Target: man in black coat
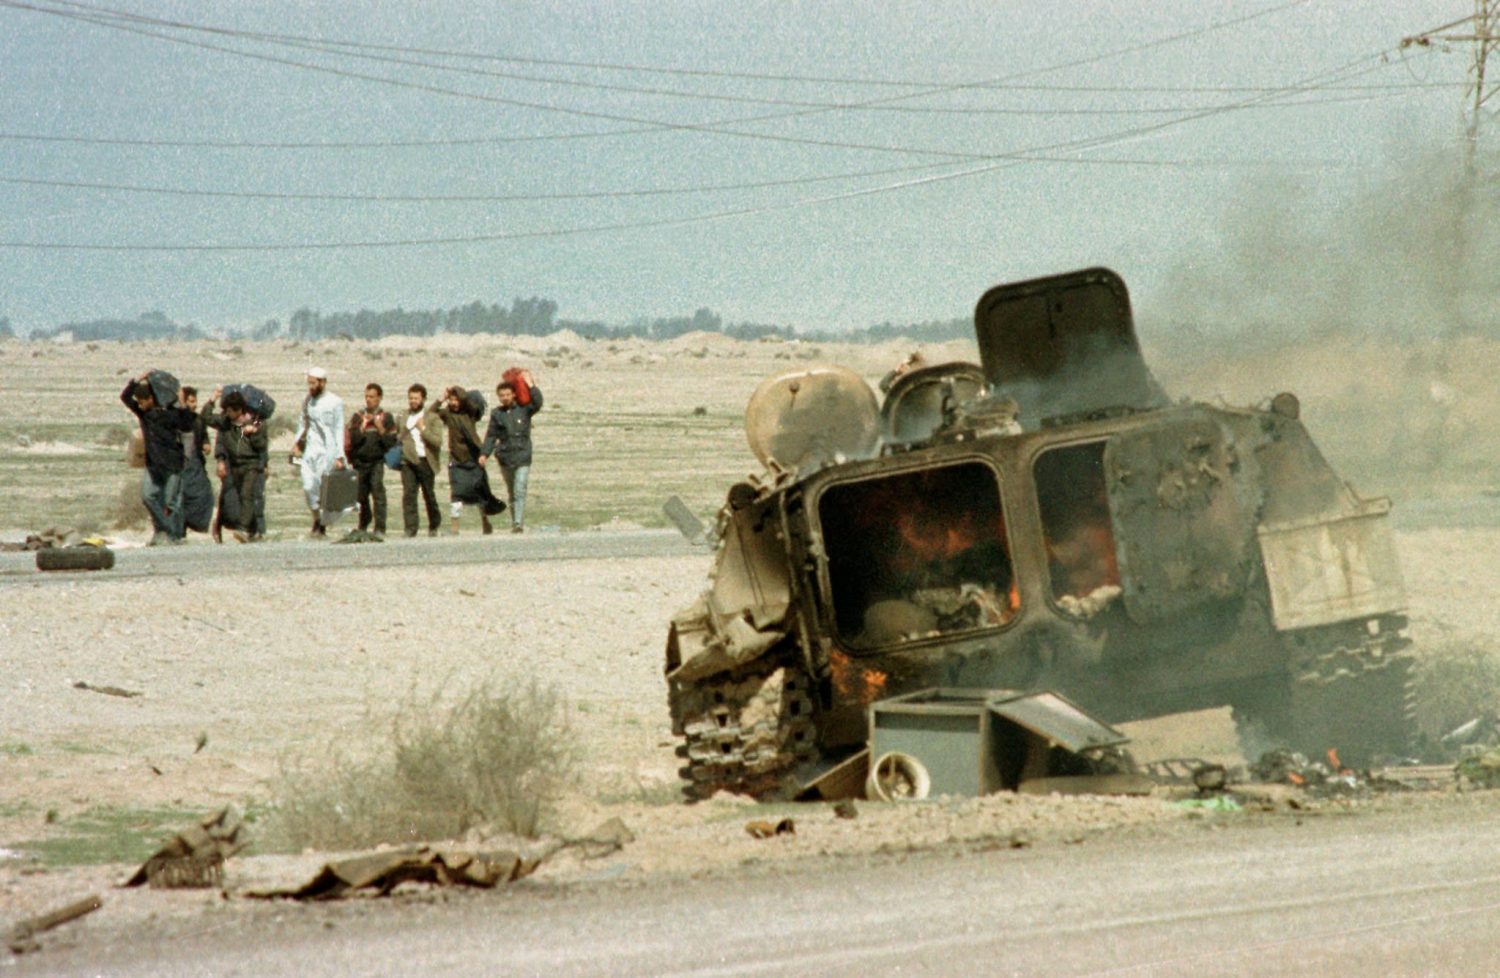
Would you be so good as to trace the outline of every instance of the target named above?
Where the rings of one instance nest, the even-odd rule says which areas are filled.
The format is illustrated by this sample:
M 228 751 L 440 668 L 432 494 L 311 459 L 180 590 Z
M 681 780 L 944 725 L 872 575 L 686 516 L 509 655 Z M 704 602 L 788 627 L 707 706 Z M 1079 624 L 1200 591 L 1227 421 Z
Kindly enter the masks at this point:
M 219 501 L 219 520 L 241 543 L 264 539 L 263 498 L 269 451 L 268 435 L 263 420 L 250 409 L 243 392 L 235 390 L 223 397 L 223 413 L 214 412 L 214 404 L 221 391 L 216 391 L 203 410 L 202 416 L 207 425 L 219 431 L 214 448 L 217 473 L 221 482 Z
M 491 412 L 488 429 L 478 462 L 482 468 L 490 456 L 497 458 L 507 491 L 512 519 L 512 533 L 521 533 L 524 529 L 524 513 L 532 454 L 531 430 L 533 417 L 543 407 L 543 396 L 529 371 L 521 371 L 520 381 L 527 385 L 528 403 L 521 404 L 516 385 L 510 381 L 502 381 L 496 388 L 498 406 Z
M 444 389 L 435 406 L 435 412 L 448 429 L 449 476 L 452 524 L 452 533 L 456 534 L 464 503 L 480 506 L 482 532 L 489 535 L 492 531 L 491 517 L 505 510 L 506 504 L 493 495 L 480 456 L 480 445 L 477 433 L 477 422 L 484 417 L 483 397 L 476 391 L 466 391 L 463 387 L 451 386 Z
M 194 431 L 194 415 L 181 406 L 174 392 L 169 405 L 161 401 L 177 383 L 164 373 L 157 378 L 169 382 L 153 386 L 152 370 L 127 383 L 120 400 L 137 418 L 141 428 L 146 456 L 146 466 L 142 486 L 142 500 L 150 515 L 155 532 L 148 546 L 183 543 L 185 535 L 185 523 L 182 505 L 182 475 L 186 460 L 183 435 Z
M 365 387 L 365 409 L 353 415 L 348 422 L 346 436 L 346 454 L 358 477 L 359 532 L 369 531 L 373 523 L 375 537 L 382 540 L 386 531 L 387 499 L 383 483 L 386 453 L 397 444 L 398 432 L 393 416 L 381 408 L 383 393 L 381 385 L 372 382 Z

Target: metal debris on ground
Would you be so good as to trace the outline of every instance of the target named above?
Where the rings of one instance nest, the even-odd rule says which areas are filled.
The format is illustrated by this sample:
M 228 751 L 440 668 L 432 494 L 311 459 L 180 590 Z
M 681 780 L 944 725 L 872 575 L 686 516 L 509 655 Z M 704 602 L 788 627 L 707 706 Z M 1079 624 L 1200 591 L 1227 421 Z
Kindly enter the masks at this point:
M 1134 773 L 1135 764 L 1122 748 L 1127 736 L 1086 713 L 1077 704 L 1052 691 L 1017 692 L 1011 689 L 931 688 L 874 701 L 868 708 L 871 761 L 865 787 L 865 797 L 885 801 L 913 801 L 940 795 L 973 797 L 1003 790 L 1031 793 L 1141 794 L 1151 792 L 1151 781 Z
M 332 542 L 339 544 L 384 543 L 384 537 L 365 530 L 354 529 L 341 538 Z
M 1311 760 L 1301 753 L 1285 749 L 1275 749 L 1266 752 L 1251 766 L 1250 773 L 1255 780 L 1266 783 L 1282 783 L 1302 787 L 1323 784 L 1334 772 L 1324 763 Z
M 1342 765 L 1337 749 L 1328 749 L 1327 762 L 1311 760 L 1301 753 L 1280 749 L 1266 752 L 1250 768 L 1249 773 L 1254 780 L 1264 783 L 1291 785 L 1318 797 L 1346 797 L 1411 790 L 1438 790 L 1453 784 L 1457 775 L 1453 766 L 1419 764 L 1412 761 L 1364 770 L 1355 770 Z M 1500 751 L 1496 751 L 1497 766 L 1500 766 Z M 1500 788 L 1500 776 L 1495 785 Z
M 223 879 L 223 865 L 226 859 L 242 850 L 248 843 L 240 813 L 235 806 L 230 805 L 205 818 L 197 824 L 176 834 L 142 865 L 122 886 L 135 887 L 148 884 L 153 888 L 203 888 L 221 886 Z
M 679 496 L 673 494 L 663 506 L 663 512 L 689 543 L 698 544 L 709 542 L 708 530 L 704 523 L 689 509 Z
M 1500 749 L 1494 749 L 1477 754 L 1461 759 L 1456 768 L 1457 775 L 1463 782 L 1475 787 L 1485 789 L 1500 788 Z
M 18 955 L 40 950 L 40 944 L 35 940 L 35 936 L 82 917 L 102 907 L 102 898 L 97 895 L 93 895 L 40 915 L 22 920 L 13 926 L 7 936 L 8 949 Z
M 783 835 L 795 835 L 795 824 L 792 818 L 784 818 L 776 822 L 765 820 L 756 820 L 746 823 L 745 831 L 755 839 L 765 839 Z
M 328 900 L 346 897 L 361 891 L 370 891 L 379 896 L 387 896 L 402 883 L 415 882 L 439 886 L 461 886 L 489 888 L 521 879 L 533 873 L 542 862 L 542 858 L 528 857 L 513 851 L 472 851 L 452 849 L 424 847 L 372 853 L 327 863 L 304 885 L 290 889 L 252 892 L 247 896 L 265 899 Z
M 834 804 L 832 810 L 836 817 L 843 819 L 853 819 L 858 817 L 858 809 L 853 800 L 845 799 Z
M 83 681 L 77 681 L 73 683 L 73 688 L 121 698 L 135 698 L 143 696 L 143 692 L 130 690 L 110 685 L 96 685 Z
M 81 542 L 85 536 L 78 531 L 68 528 L 61 528 L 54 526 L 36 533 L 29 533 L 21 540 L 0 541 L 0 552 L 27 552 L 67 546 Z
M 1150 761 L 1141 765 L 1141 773 L 1162 785 L 1187 785 L 1194 784 L 1194 776 L 1198 770 L 1210 766 L 1212 762 L 1200 758 L 1186 757 L 1175 757 Z
M 1475 746 L 1492 747 L 1500 745 L 1500 716 L 1492 712 L 1487 712 L 1462 724 L 1440 738 L 1440 743 L 1445 747 L 1456 750 Z
M 1378 789 L 1390 791 L 1428 791 L 1441 790 L 1454 785 L 1460 776 L 1453 764 L 1412 764 L 1386 767 L 1370 771 L 1371 784 Z
M 1205 795 L 1221 793 L 1226 790 L 1229 781 L 1228 772 L 1224 765 L 1215 763 L 1208 763 L 1200 766 L 1193 770 L 1191 777 L 1192 783 L 1201 795 Z

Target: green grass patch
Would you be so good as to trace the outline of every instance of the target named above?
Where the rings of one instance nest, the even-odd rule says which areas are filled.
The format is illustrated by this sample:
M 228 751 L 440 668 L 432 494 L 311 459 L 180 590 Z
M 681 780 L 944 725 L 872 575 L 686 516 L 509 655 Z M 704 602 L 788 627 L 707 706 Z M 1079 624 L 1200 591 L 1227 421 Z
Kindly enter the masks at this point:
M 56 822 L 58 833 L 50 838 L 16 843 L 15 848 L 31 854 L 47 866 L 69 866 L 140 862 L 149 856 L 173 833 L 192 824 L 203 816 L 201 811 L 170 808 L 145 808 L 105 806 L 91 809 L 71 818 Z
M 34 755 L 35 751 L 29 744 L 23 743 L 0 743 L 0 755 L 13 757 L 30 756 Z
M 115 753 L 107 748 L 100 745 L 71 741 L 64 741 L 56 743 L 55 748 L 61 752 L 78 755 L 107 755 Z

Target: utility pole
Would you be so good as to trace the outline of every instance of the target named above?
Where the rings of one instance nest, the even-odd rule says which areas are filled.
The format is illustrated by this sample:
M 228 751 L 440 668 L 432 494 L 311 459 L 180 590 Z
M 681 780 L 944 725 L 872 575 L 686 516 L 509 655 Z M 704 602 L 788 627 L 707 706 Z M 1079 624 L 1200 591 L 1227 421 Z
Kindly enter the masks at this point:
M 1500 87 L 1488 80 L 1487 60 L 1500 46 L 1500 0 L 1474 0 L 1474 13 L 1431 30 L 1404 38 L 1400 46 L 1430 46 L 1436 43 L 1468 43 L 1472 45 L 1470 104 L 1466 129 L 1465 175 L 1471 183 L 1476 175 L 1481 122 L 1485 106 Z
M 1488 57 L 1500 47 L 1500 0 L 1475 0 L 1472 14 L 1422 33 L 1404 38 L 1400 47 L 1463 44 L 1471 45 L 1470 83 L 1466 124 L 1462 176 L 1457 185 L 1453 214 L 1453 240 L 1455 251 L 1451 271 L 1455 277 L 1456 323 L 1465 332 L 1472 332 L 1479 324 L 1474 318 L 1471 301 L 1478 285 L 1475 272 L 1476 234 L 1474 211 L 1476 191 L 1480 181 L 1479 172 L 1481 127 L 1487 104 L 1500 88 L 1487 70 Z

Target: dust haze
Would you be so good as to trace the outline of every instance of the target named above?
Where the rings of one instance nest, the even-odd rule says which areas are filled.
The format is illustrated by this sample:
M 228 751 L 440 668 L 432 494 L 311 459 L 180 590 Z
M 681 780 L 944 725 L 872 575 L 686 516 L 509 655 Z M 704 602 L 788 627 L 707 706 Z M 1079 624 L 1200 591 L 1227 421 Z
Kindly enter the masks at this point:
M 1500 194 L 1488 158 L 1479 159 L 1474 182 L 1467 181 L 1461 148 L 1446 151 L 1392 152 L 1392 162 L 1345 192 L 1321 181 L 1281 179 L 1248 183 L 1222 217 L 1216 240 L 1185 244 L 1185 256 L 1157 289 L 1139 300 L 1142 343 L 1169 393 L 1254 405 L 1285 389 L 1302 398 L 1304 416 L 1331 461 L 1362 489 L 1403 497 L 1483 491 L 1500 480 L 1495 461 L 1500 452 L 1493 419 L 1500 414 L 1500 398 L 1485 366 L 1500 356 L 1500 280 L 1492 273 L 1500 254 Z
M 1153 316 L 1176 338 L 1187 323 L 1208 334 L 1261 336 L 1289 342 L 1347 333 L 1353 336 L 1383 335 L 1405 340 L 1500 332 L 1500 283 L 1491 272 L 1500 253 L 1500 195 L 1493 181 L 1467 179 L 1460 149 L 1443 152 L 1392 153 L 1393 161 L 1342 194 L 1322 181 L 1285 178 L 1248 183 L 1220 222 L 1217 239 L 1191 248 L 1152 300 Z

